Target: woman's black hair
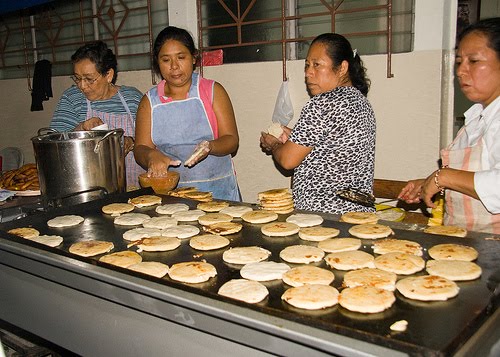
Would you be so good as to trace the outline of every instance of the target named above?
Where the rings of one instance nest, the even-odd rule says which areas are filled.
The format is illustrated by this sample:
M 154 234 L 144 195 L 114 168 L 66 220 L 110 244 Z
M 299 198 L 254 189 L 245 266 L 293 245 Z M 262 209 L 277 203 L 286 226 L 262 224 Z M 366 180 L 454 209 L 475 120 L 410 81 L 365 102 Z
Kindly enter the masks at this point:
M 358 89 L 362 94 L 366 96 L 369 90 L 371 81 L 366 77 L 366 70 L 361 59 L 357 53 L 353 52 L 350 42 L 343 36 L 335 33 L 334 33 L 325 33 L 316 37 L 311 44 L 318 43 L 325 45 L 327 54 L 332 60 L 334 68 L 338 68 L 344 60 L 348 62 L 348 75 L 350 80 L 354 87 Z
M 186 46 L 193 57 L 196 58 L 197 54 L 197 50 L 195 46 L 194 41 L 191 35 L 187 30 L 179 28 L 172 26 L 166 26 L 157 36 L 154 43 L 153 50 L 153 69 L 155 73 L 161 75 L 158 60 L 159 53 L 164 43 L 169 40 L 175 40 L 181 42 L 185 46 Z
M 457 46 L 463 40 L 465 36 L 474 32 L 478 32 L 484 35 L 488 40 L 488 45 L 491 49 L 495 51 L 499 60 L 500 60 L 500 17 L 493 18 L 483 19 L 466 27 L 459 35 L 457 41 Z
M 95 41 L 86 44 L 77 49 L 75 53 L 71 56 L 71 60 L 73 64 L 85 59 L 88 59 L 95 64 L 97 70 L 101 75 L 105 75 L 110 69 L 114 69 L 114 74 L 111 82 L 115 85 L 117 77 L 117 61 L 116 57 L 111 49 L 102 41 Z

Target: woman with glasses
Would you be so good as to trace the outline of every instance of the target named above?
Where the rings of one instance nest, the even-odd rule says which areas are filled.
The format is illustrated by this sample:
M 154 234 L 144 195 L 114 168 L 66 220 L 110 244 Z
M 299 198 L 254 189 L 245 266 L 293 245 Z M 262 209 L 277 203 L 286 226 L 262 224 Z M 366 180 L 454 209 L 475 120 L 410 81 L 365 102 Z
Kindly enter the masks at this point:
M 54 112 L 50 127 L 59 131 L 88 130 L 104 124 L 110 129 L 123 128 L 125 137 L 124 144 L 126 159 L 127 186 L 138 186 L 138 175 L 145 171 L 135 162 L 133 154 L 135 131 L 135 121 L 138 105 L 142 97 L 142 93 L 134 87 L 122 86 L 115 85 L 117 77 L 117 60 L 111 49 L 102 41 L 97 41 L 86 44 L 78 49 L 71 57 L 73 65 L 73 74 L 70 78 L 74 81 L 74 85 L 64 91 Z

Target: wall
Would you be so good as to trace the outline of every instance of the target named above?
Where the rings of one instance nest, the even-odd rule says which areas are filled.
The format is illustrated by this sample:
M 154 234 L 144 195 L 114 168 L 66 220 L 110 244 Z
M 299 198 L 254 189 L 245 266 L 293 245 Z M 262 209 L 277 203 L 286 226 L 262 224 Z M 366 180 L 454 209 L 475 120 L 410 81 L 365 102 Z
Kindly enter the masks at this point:
M 500 0 L 481 0 L 480 3 L 480 17 L 483 18 L 496 17 L 500 16 Z
M 440 147 L 441 123 L 450 120 L 442 113 L 449 100 L 443 100 L 442 77 L 449 76 L 443 63 L 444 40 L 447 36 L 446 17 L 453 13 L 451 1 L 417 0 L 417 18 L 422 19 L 431 12 L 435 18 L 426 26 L 416 27 L 416 43 L 419 49 L 411 53 L 392 55 L 392 70 L 395 78 L 386 79 L 386 56 L 362 56 L 373 84 L 369 96 L 377 117 L 376 178 L 405 180 L 426 175 L 435 169 Z M 234 160 L 244 200 L 255 203 L 257 192 L 269 188 L 290 186 L 290 178 L 282 174 L 274 165 L 272 159 L 261 151 L 259 145 L 260 132 L 270 124 L 274 104 L 282 79 L 281 62 L 267 62 L 226 65 L 205 68 L 204 76 L 217 80 L 225 86 L 233 102 L 241 139 L 239 150 Z M 30 112 L 31 96 L 27 89 L 26 79 L 0 81 L 0 128 L 0 146 L 21 146 L 28 162 L 34 160 L 30 138 L 36 134 L 38 128 L 48 125 L 59 96 L 72 82 L 68 77 L 54 77 L 53 82 L 54 97 L 44 104 L 45 111 L 39 112 Z M 292 101 L 296 119 L 304 102 L 308 99 L 303 79 L 303 61 L 292 61 L 287 63 Z M 151 85 L 150 71 L 120 72 L 117 83 L 133 85 L 145 92 Z M 192 17 L 182 15 L 182 7 L 175 10 L 183 22 L 192 23 Z M 420 37 L 419 33 L 436 33 L 437 26 L 440 39 Z M 177 0 L 177 6 L 185 0 Z

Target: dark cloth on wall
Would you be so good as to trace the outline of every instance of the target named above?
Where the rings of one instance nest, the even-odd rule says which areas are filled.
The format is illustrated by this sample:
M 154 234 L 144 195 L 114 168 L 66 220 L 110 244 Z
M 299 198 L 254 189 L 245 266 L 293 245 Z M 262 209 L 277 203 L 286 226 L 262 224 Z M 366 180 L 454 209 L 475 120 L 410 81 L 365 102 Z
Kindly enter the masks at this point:
M 41 60 L 36 62 L 35 67 L 33 79 L 32 98 L 31 111 L 39 111 L 43 110 L 42 102 L 47 100 L 54 95 L 52 94 L 51 81 L 51 62 L 47 60 Z

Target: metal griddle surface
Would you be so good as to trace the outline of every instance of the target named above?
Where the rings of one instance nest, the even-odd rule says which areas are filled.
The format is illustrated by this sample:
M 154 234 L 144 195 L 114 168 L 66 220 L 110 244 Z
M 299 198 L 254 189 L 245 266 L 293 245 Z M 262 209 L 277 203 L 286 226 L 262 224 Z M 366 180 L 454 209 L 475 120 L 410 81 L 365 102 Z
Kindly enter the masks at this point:
M 116 245 L 113 252 L 127 250 L 127 242 L 122 237 L 124 232 L 135 227 L 116 226 L 113 222 L 114 217 L 101 213 L 101 206 L 113 202 L 126 202 L 128 198 L 151 192 L 142 190 L 127 194 L 111 195 L 101 200 L 94 201 L 67 208 L 61 208 L 0 225 L 0 236 L 68 257 L 87 262 L 163 284 L 192 292 L 310 326 L 413 354 L 424 355 L 448 355 L 459 347 L 485 322 L 497 300 L 489 289 L 488 279 L 496 270 L 500 241 L 484 239 L 489 235 L 470 233 L 468 238 L 458 238 L 430 235 L 419 231 L 422 227 L 412 227 L 408 230 L 393 227 L 396 238 L 418 241 L 424 248 L 424 259 L 429 259 L 427 249 L 436 244 L 445 243 L 457 243 L 475 247 L 479 252 L 478 264 L 482 267 L 483 273 L 480 279 L 468 282 L 459 282 L 460 291 L 457 297 L 444 302 L 420 302 L 407 299 L 396 292 L 396 302 L 390 309 L 378 314 L 364 314 L 351 312 L 339 306 L 317 311 L 308 311 L 294 308 L 281 300 L 281 296 L 288 287 L 281 281 L 264 282 L 270 294 L 263 302 L 252 305 L 217 296 L 218 288 L 230 279 L 240 278 L 239 267 L 222 262 L 222 253 L 227 248 L 206 252 L 196 251 L 189 246 L 189 239 L 183 240 L 180 247 L 171 252 L 141 252 L 144 261 L 160 261 L 170 266 L 179 262 L 204 259 L 216 267 L 218 275 L 205 283 L 184 285 L 166 278 L 158 279 L 98 262 L 100 256 L 89 258 L 79 257 L 68 252 L 70 245 L 76 242 L 93 239 L 111 241 Z M 258 245 L 272 251 L 270 260 L 280 262 L 279 252 L 285 247 L 296 244 L 317 245 L 317 243 L 302 240 L 297 236 L 268 238 L 260 233 L 261 224 L 251 224 L 235 219 L 243 223 L 243 230 L 237 234 L 227 236 L 231 242 L 230 247 Z M 7 234 L 9 228 L 31 226 L 39 230 L 41 234 L 55 234 L 63 236 L 65 242 L 59 247 L 51 248 Z M 77 226 L 62 228 L 48 228 L 46 220 L 63 214 L 79 214 L 85 218 L 85 222 Z M 336 216 L 322 215 L 325 219 L 322 226 L 340 228 L 340 237 L 349 237 L 348 229 L 353 225 L 337 221 Z M 392 332 L 389 325 L 403 319 L 409 322 L 406 332 Z M 198 202 L 163 195 L 163 203 L 184 202 L 194 209 Z M 334 286 L 340 290 L 344 272 L 333 269 L 335 276 Z M 154 216 L 158 216 L 153 206 L 134 210 Z M 373 240 L 362 240 L 363 244 L 361 249 L 373 254 L 371 247 Z M 313 265 L 330 269 L 323 261 Z M 288 215 L 279 215 L 279 221 L 284 221 Z M 195 221 L 187 224 L 199 225 Z M 424 271 L 414 275 L 424 275 Z M 135 246 L 128 249 L 135 251 Z

